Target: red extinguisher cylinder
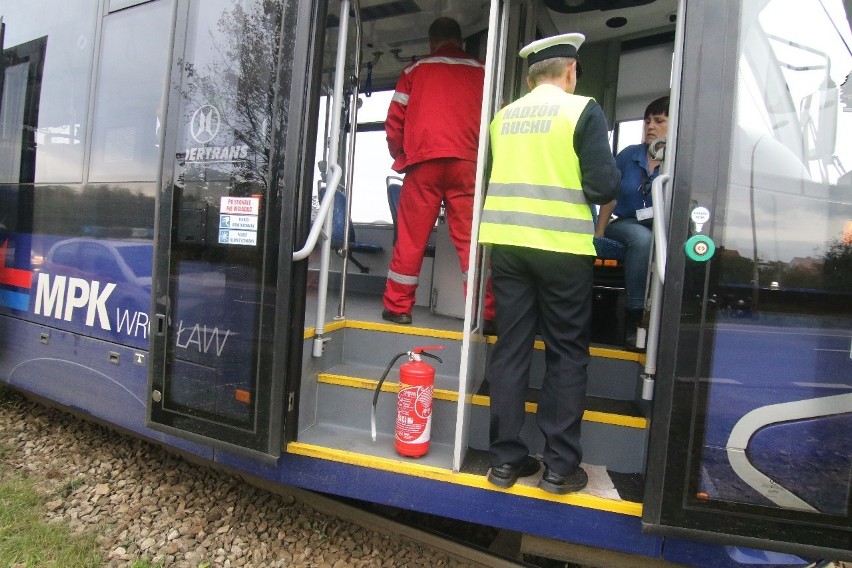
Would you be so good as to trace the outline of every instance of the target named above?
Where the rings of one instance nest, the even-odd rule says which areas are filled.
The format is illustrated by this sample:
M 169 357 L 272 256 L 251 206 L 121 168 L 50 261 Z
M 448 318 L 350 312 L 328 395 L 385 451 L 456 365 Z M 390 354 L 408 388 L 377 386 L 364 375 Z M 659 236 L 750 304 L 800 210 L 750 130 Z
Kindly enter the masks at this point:
M 429 451 L 430 443 L 432 412 L 432 403 L 435 375 L 435 368 L 416 357 L 400 366 L 399 380 L 400 390 L 398 394 L 397 417 L 395 432 L 395 450 L 402 456 L 418 458 L 423 456 Z M 415 349 L 415 355 L 420 353 Z

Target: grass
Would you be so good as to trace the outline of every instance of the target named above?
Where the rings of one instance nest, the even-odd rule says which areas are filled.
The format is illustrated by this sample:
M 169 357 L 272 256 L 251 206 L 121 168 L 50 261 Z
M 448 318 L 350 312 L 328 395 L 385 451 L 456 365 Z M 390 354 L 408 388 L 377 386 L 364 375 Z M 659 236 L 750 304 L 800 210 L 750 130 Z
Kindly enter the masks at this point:
M 54 568 L 78 567 L 83 568 L 100 566 L 101 558 L 95 535 L 87 534 L 80 535 L 72 533 L 64 523 L 50 524 L 46 522 L 46 503 L 48 496 L 38 494 L 31 480 L 0 463 L 0 567 Z M 0 447 L 0 458 L 9 453 L 8 448 Z
M 37 492 L 34 480 L 8 466 L 8 459 L 16 453 L 10 446 L 0 443 L 0 568 L 96 568 L 102 565 L 104 559 L 97 543 L 97 534 L 88 533 L 80 534 L 72 532 L 66 523 L 48 523 L 46 504 L 51 499 L 67 497 L 85 481 L 78 479 L 70 480 L 56 487 L 52 495 Z M 147 556 L 141 556 L 130 563 L 130 568 L 163 568 L 163 563 L 151 561 Z M 0 385 L 0 405 L 10 391 Z M 209 568 L 209 563 L 201 562 L 197 568 Z

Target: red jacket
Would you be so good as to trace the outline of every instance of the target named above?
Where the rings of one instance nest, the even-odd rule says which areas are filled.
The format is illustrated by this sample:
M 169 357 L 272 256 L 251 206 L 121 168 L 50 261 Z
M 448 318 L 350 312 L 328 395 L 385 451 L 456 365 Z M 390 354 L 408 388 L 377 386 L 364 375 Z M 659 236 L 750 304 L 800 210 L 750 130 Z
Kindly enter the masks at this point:
M 404 69 L 400 76 L 389 108 L 385 126 L 390 154 L 394 158 L 393 169 L 402 173 L 407 166 L 431 159 L 452 157 L 476 162 L 477 154 L 484 75 L 484 64 L 454 45 L 444 44 L 429 55 L 413 63 Z

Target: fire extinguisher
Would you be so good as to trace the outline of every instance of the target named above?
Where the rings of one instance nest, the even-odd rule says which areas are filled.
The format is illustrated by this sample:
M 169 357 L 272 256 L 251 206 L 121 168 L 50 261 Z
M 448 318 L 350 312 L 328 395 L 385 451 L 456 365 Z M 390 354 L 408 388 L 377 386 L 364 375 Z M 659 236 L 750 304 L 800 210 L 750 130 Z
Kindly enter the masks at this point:
M 425 346 L 397 354 L 389 363 L 378 383 L 373 396 L 371 423 L 372 440 L 376 442 L 376 406 L 382 384 L 393 366 L 400 357 L 408 354 L 408 361 L 400 366 L 399 373 L 400 388 L 397 399 L 397 413 L 395 431 L 395 449 L 401 456 L 420 458 L 429 451 L 431 429 L 432 399 L 434 385 L 435 369 L 421 359 L 424 355 L 443 363 L 439 357 L 426 351 L 431 350 L 442 350 L 444 346 Z

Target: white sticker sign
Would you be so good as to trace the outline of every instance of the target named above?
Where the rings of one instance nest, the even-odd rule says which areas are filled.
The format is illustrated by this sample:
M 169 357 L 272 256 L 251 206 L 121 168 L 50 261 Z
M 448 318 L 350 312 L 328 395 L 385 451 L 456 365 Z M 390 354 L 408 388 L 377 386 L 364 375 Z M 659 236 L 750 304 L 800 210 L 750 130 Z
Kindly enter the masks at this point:
M 220 215 L 220 229 L 242 230 L 257 231 L 258 229 L 258 216 L 223 215 Z
M 706 224 L 710 217 L 710 213 L 708 209 L 704 207 L 695 207 L 691 213 L 691 219 L 695 225 L 695 230 L 700 233 L 702 230 L 704 224 Z
M 257 231 L 251 231 L 229 230 L 220 229 L 219 234 L 219 244 L 257 246 Z
M 249 215 L 259 215 L 260 201 L 259 197 L 230 197 L 226 196 L 221 198 L 220 207 L 220 214 Z

